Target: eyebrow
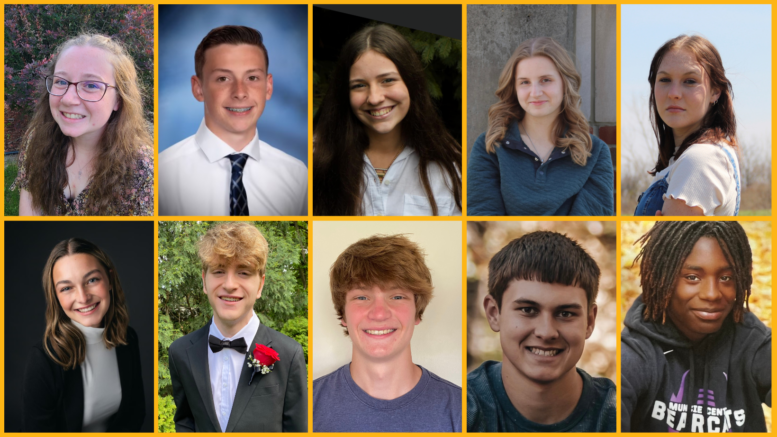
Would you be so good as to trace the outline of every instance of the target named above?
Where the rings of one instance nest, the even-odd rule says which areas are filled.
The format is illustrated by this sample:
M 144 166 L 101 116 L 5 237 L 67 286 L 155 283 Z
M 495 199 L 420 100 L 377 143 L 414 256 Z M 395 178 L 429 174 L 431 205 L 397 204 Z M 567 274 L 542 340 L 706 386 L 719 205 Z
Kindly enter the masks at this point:
M 565 304 L 559 305 L 555 307 L 556 310 L 577 309 L 583 309 L 582 305 L 575 303 Z M 528 299 L 519 298 L 512 302 L 518 304 L 524 304 L 542 307 L 539 303 Z
M 101 76 L 89 73 L 80 76 L 84 79 L 91 79 L 98 80 L 103 82 L 105 81 Z M 67 76 L 67 72 L 59 71 L 53 73 L 53 75 L 60 76 Z
M 59 281 L 55 284 L 55 288 L 56 287 L 61 284 L 73 284 L 71 283 L 73 282 L 68 279 L 63 280 Z M 100 269 L 98 268 L 88 272 L 82 277 L 85 278 L 95 273 L 95 272 L 100 273 Z
M 701 74 L 701 70 L 699 69 L 695 70 L 689 70 L 682 74 L 683 76 L 688 75 L 697 74 Z M 665 71 L 661 70 L 656 73 L 658 74 L 662 74 L 669 75 L 669 73 Z
M 703 267 L 694 265 L 687 264 L 683 266 L 683 269 L 688 270 L 698 271 L 702 271 L 706 270 Z M 733 267 L 729 265 L 725 265 L 727 266 L 722 267 L 716 271 L 733 270 Z
M 376 78 L 382 78 L 393 75 L 398 75 L 400 74 L 396 71 L 392 71 L 384 73 L 376 76 Z M 364 81 L 366 79 L 359 78 L 354 79 L 350 80 L 350 82 Z
M 236 74 L 231 70 L 223 68 L 216 68 L 212 70 L 212 73 L 220 72 L 232 74 Z M 253 68 L 255 69 L 250 69 L 244 72 L 247 73 L 265 72 L 265 70 L 260 68 L 259 68 Z
M 539 76 L 539 78 L 551 77 L 551 78 L 555 76 L 552 74 L 546 74 L 544 75 Z M 516 77 L 517 80 L 529 79 L 531 78 L 525 77 Z

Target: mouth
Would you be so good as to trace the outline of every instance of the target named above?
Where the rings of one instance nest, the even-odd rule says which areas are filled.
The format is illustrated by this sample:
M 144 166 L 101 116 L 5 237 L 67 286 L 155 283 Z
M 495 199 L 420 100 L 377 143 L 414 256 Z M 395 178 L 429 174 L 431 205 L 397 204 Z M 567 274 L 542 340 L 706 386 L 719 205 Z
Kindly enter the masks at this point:
M 680 107 L 675 106 L 671 106 L 667 108 L 666 111 L 672 113 L 680 112 L 684 111 L 684 109 Z
M 219 296 L 219 299 L 226 302 L 232 303 L 240 301 L 244 299 L 242 297 L 224 296 Z
M 531 354 L 536 355 L 542 357 L 552 357 L 558 355 L 563 349 L 549 348 L 527 347 L 527 349 Z
M 700 319 L 704 321 L 716 321 L 722 319 L 725 314 L 724 310 L 712 309 L 692 309 L 691 311 Z
M 362 330 L 366 333 L 372 336 L 385 336 L 391 334 L 397 330 L 395 329 L 384 329 L 380 330 Z
M 366 110 L 367 113 L 371 116 L 375 118 L 383 118 L 387 116 L 388 114 L 392 112 L 395 107 L 396 106 L 389 106 L 391 107 L 377 108 L 379 109 L 370 110 Z
M 99 302 L 96 303 L 90 306 L 73 310 L 75 311 L 82 314 L 89 314 L 96 310 L 96 309 L 99 304 Z
M 64 118 L 71 120 L 79 120 L 84 118 L 87 116 L 73 113 L 69 113 L 61 111 L 60 112 Z
M 547 103 L 547 101 L 532 101 L 528 103 L 531 105 L 541 105 L 545 103 Z
M 227 110 L 231 113 L 236 115 L 240 115 L 247 114 L 254 107 L 226 107 Z

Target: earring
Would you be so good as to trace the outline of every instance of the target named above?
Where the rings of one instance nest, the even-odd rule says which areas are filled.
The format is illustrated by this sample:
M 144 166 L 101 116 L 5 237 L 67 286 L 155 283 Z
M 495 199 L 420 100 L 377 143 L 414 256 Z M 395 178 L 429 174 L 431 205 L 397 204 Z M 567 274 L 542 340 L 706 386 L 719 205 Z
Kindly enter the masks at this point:
M 718 100 L 716 99 L 712 104 L 713 106 L 716 105 Z

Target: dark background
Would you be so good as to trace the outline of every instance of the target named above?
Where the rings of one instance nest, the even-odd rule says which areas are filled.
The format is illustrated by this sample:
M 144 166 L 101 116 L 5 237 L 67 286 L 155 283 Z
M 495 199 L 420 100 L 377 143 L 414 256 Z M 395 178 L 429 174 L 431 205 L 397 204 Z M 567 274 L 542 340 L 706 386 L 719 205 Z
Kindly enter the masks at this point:
M 369 24 L 375 22 L 404 27 L 440 36 L 461 40 L 461 14 L 462 10 L 460 5 L 328 5 L 313 7 L 313 66 L 314 74 L 320 77 L 321 83 L 317 84 L 314 78 L 314 116 L 326 91 L 330 76 L 342 48 L 351 36 Z M 461 73 L 453 66 L 443 66 L 437 59 L 425 68 L 434 72 L 442 94 L 441 98 L 433 100 L 449 133 L 461 144 L 462 138 L 462 118 Z
M 44 266 L 53 247 L 60 241 L 73 237 L 83 238 L 95 244 L 108 254 L 115 266 L 124 291 L 130 316 L 130 325 L 138 333 L 145 401 L 145 419 L 141 432 L 152 432 L 154 417 L 154 308 L 155 304 L 154 281 L 154 222 L 137 221 L 129 222 L 97 222 L 85 221 L 75 222 L 49 221 L 25 222 L 5 222 L 5 432 L 17 432 L 21 430 L 22 400 L 24 373 L 32 345 L 42 341 L 45 328 L 45 311 L 46 305 L 41 280 Z

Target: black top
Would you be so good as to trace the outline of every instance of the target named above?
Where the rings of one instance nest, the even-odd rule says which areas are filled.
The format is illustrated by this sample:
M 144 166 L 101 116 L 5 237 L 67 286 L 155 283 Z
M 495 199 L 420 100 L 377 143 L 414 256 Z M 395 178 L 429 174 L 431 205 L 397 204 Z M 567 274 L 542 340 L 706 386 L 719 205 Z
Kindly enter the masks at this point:
M 84 396 L 82 374 L 80 365 L 71 370 L 66 370 L 47 355 L 41 341 L 33 347 L 25 374 L 23 398 L 23 432 L 81 432 L 84 412 Z M 108 432 L 139 432 L 145 420 L 145 401 L 142 382 L 140 356 L 137 333 L 128 326 L 127 344 L 116 348 L 122 394 L 122 398 L 118 412 L 111 417 Z

